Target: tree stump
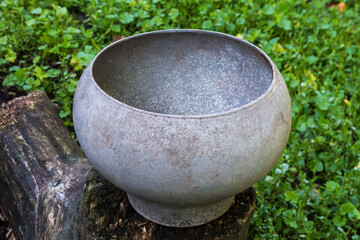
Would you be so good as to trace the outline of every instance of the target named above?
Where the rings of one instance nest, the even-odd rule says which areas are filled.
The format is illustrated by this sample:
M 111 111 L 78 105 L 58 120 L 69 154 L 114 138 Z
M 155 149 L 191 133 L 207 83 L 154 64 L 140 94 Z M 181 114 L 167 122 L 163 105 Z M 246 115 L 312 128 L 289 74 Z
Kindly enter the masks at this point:
M 24 97 L 16 98 L 2 105 L 0 109 L 0 202 L 9 218 L 16 239 L 182 239 L 246 239 L 247 233 L 255 207 L 256 194 L 253 187 L 237 195 L 234 203 L 226 213 L 216 220 L 201 226 L 189 228 L 177 228 L 165 227 L 151 222 L 139 215 L 131 206 L 125 193 L 103 178 L 96 170 L 92 169 L 80 148 L 71 136 L 58 114 L 59 108 L 49 100 L 45 93 L 39 92 L 33 92 Z

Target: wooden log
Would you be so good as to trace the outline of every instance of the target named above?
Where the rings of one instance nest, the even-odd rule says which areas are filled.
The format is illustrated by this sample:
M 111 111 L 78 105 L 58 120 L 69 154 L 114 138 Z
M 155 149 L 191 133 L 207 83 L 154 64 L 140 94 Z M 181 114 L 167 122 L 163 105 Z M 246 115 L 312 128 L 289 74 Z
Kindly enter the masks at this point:
M 70 134 L 59 116 L 59 108 L 49 100 L 45 93 L 39 92 L 33 92 L 27 96 L 16 98 L 1 105 L 0 118 L 0 185 L 1 193 L 0 198 L 1 204 L 5 209 L 14 233 L 17 239 L 76 239 L 81 230 L 74 229 L 82 225 L 77 222 L 82 220 L 77 213 L 78 204 L 88 172 L 91 168 L 81 150 Z
M 58 115 L 58 107 L 50 101 L 43 92 L 34 92 L 24 97 L 17 98 L 0 106 L 0 203 L 5 210 L 17 239 L 245 239 L 255 207 L 256 194 L 253 187 L 236 196 L 235 202 L 228 212 L 215 221 L 201 226 L 190 228 L 173 228 L 161 226 L 151 222 L 140 216 L 131 206 L 125 193 L 107 181 L 95 169 L 89 173 L 91 168 L 83 153 L 70 134 Z

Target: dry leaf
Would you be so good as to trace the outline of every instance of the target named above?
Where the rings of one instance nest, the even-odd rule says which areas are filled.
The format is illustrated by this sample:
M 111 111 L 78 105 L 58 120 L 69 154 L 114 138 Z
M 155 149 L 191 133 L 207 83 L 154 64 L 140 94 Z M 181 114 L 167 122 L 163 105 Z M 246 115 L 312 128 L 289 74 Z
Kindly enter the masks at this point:
M 113 231 L 116 229 L 116 225 L 114 224 L 109 224 L 109 229 Z
M 346 3 L 345 2 L 341 2 L 337 4 L 333 4 L 328 7 L 331 8 L 336 8 L 341 12 L 345 11 L 346 7 Z
M 120 205 L 120 211 L 124 210 L 125 207 L 123 202 L 121 202 Z
M 125 38 L 125 36 L 123 36 L 113 35 L 112 42 L 116 42 L 117 41 Z

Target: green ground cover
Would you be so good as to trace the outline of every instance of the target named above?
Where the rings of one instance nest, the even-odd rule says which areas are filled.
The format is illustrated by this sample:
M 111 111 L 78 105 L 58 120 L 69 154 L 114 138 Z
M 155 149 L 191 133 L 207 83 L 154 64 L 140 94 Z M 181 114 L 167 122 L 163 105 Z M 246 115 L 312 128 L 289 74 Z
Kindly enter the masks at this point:
M 72 100 L 79 76 L 86 66 L 99 50 L 112 42 L 113 36 L 126 36 L 154 30 L 176 28 L 191 28 L 212 30 L 231 34 L 249 41 L 263 49 L 274 61 L 280 70 L 289 88 L 293 109 L 292 131 L 287 148 L 278 164 L 266 177 L 255 186 L 258 194 L 257 207 L 249 233 L 249 239 L 360 239 L 360 44 L 360 7 L 356 1 L 346 3 L 346 10 L 328 7 L 333 3 L 326 1 L 273 1 L 242 0 L 238 1 L 164 0 L 61 0 L 48 1 L 42 0 L 1 0 L 0 5 L 0 80 L 4 87 L 13 86 L 25 91 L 44 90 L 61 108 L 60 115 L 71 129 L 72 124 L 71 115 Z

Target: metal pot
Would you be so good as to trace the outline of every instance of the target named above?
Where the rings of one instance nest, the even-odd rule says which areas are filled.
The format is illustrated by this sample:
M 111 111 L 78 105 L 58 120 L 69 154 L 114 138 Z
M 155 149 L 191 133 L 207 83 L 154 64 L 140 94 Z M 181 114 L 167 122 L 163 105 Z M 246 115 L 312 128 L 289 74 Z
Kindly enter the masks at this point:
M 104 48 L 93 60 L 84 72 L 77 87 L 74 101 L 73 114 L 76 133 L 80 143 L 91 164 L 111 182 L 126 192 L 133 207 L 142 215 L 152 221 L 167 226 L 183 227 L 194 226 L 206 223 L 222 215 L 231 205 L 235 195 L 245 190 L 263 178 L 273 167 L 280 158 L 287 143 L 291 126 L 291 103 L 286 85 L 279 71 L 271 59 L 260 49 L 248 42 L 232 36 L 215 32 L 196 30 L 167 30 L 141 34 L 123 39 Z

